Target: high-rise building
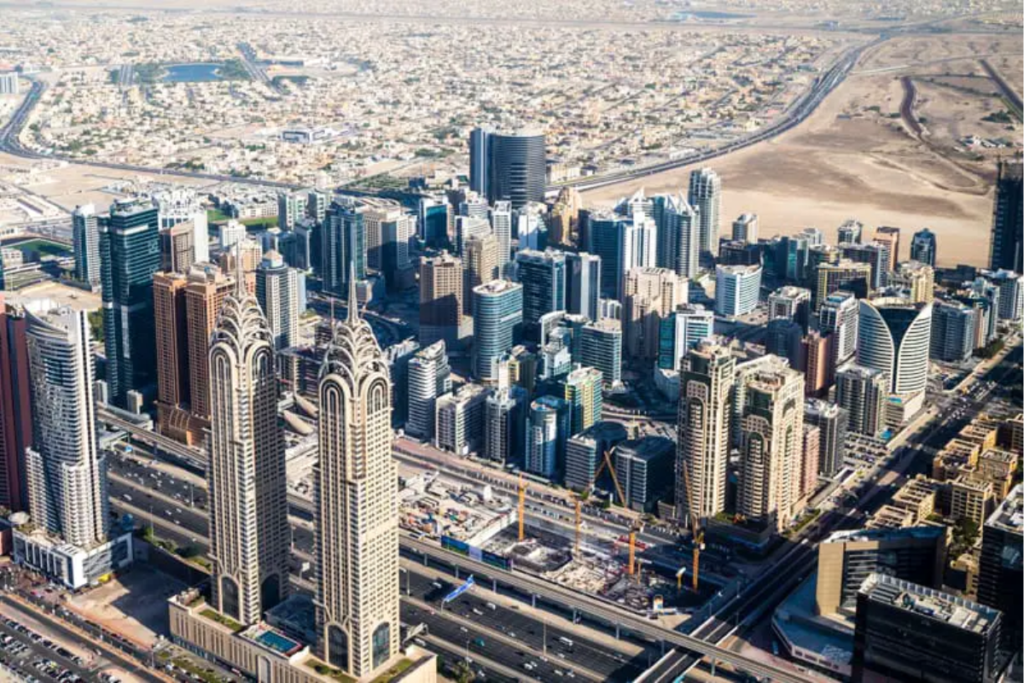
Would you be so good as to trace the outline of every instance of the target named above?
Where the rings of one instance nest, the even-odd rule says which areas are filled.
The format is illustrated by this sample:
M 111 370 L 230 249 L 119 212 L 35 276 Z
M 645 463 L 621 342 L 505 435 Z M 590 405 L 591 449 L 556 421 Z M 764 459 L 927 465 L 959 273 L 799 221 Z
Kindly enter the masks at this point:
M 570 409 L 570 434 L 574 435 L 582 432 L 600 421 L 603 404 L 603 397 L 602 393 L 603 381 L 602 374 L 598 369 L 590 367 L 579 367 L 569 373 L 564 382 L 564 398 Z
M 367 255 L 366 225 L 364 215 L 366 208 L 353 198 L 340 196 L 335 198 L 327 210 L 325 219 L 321 232 L 322 237 L 321 264 L 320 272 L 324 291 L 335 296 L 344 296 L 348 290 L 349 265 L 353 263 L 356 280 L 366 279 Z
M 888 275 L 887 284 L 890 291 L 898 291 L 900 296 L 907 299 L 912 303 L 931 303 L 934 299 L 934 271 L 932 267 L 916 261 L 904 261 L 899 264 L 896 269 Z
M 620 297 L 619 278 L 623 270 L 623 257 L 621 248 L 628 220 L 620 215 L 602 211 L 590 213 L 588 220 L 587 242 L 584 246 L 587 252 L 595 254 L 601 262 L 600 297 L 616 299 Z
M 480 384 L 464 384 L 454 392 L 450 392 L 437 399 L 436 408 L 435 444 L 437 448 L 461 455 L 466 455 L 479 449 L 485 434 L 486 401 L 489 391 Z
M 1024 315 L 1024 276 L 1017 272 L 1001 270 L 986 275 L 994 286 L 998 288 L 998 319 L 1003 320 L 1020 321 Z
M 710 340 L 714 330 L 714 312 L 699 304 L 683 304 L 661 321 L 659 336 L 658 367 L 665 370 L 678 371 L 682 357 L 690 350 L 702 342 Z
M 817 488 L 820 464 L 820 430 L 817 426 L 803 423 L 801 457 L 799 471 L 799 489 L 796 493 L 796 501 L 807 501 Z
M 299 319 L 305 309 L 304 282 L 304 274 L 293 268 L 288 267 L 279 253 L 274 250 L 264 254 L 263 260 L 256 270 L 256 298 L 263 312 L 272 335 L 274 347 L 279 350 L 298 344 Z
M 1022 559 L 1022 536 L 1024 532 L 1024 487 L 1019 483 L 983 524 L 978 578 L 977 601 L 1003 613 L 1002 648 L 1004 652 L 1004 660 L 1020 650 L 1022 639 L 1022 614 L 1024 577 Z
M 718 265 L 716 269 L 715 312 L 724 316 L 741 316 L 752 312 L 756 307 L 759 301 L 762 276 L 762 269 L 760 265 L 746 266 L 726 266 Z
M 450 204 L 444 196 L 437 197 L 424 197 L 420 199 L 418 209 L 418 227 L 419 235 L 427 247 L 443 249 L 449 246 L 449 233 L 453 226 L 454 215 Z
M 894 271 L 899 260 L 900 242 L 900 228 L 888 226 L 878 226 L 875 231 L 874 241 L 887 246 L 888 262 L 887 272 Z
M 612 458 L 617 480 L 621 486 L 626 499 L 621 504 L 637 511 L 653 511 L 656 507 L 658 500 L 671 491 L 673 475 L 673 444 L 671 440 L 661 437 L 647 437 L 620 443 L 615 446 Z
M 26 339 L 32 395 L 32 444 L 25 452 L 30 516 L 34 524 L 77 548 L 91 548 L 108 541 L 109 515 L 105 459 L 100 450 L 96 425 L 93 364 L 89 326 L 86 313 L 66 307 L 55 308 L 49 300 L 39 300 L 26 307 Z
M 850 244 L 857 244 L 862 241 L 863 229 L 863 224 L 856 220 L 850 219 L 841 224 L 837 231 L 837 241 L 839 245 Z
M 913 234 L 910 247 L 910 259 L 924 264 L 933 268 L 936 266 L 937 248 L 937 239 L 935 234 L 927 228 L 925 228 Z
M 820 399 L 808 398 L 804 405 L 804 423 L 819 427 L 819 474 L 826 478 L 833 478 L 843 467 L 845 452 L 845 441 L 849 420 L 848 412 L 837 405 Z
M 24 310 L 8 305 L 4 306 L 0 298 L 0 505 L 13 513 L 28 509 L 28 494 L 25 467 L 26 450 L 32 447 L 32 393 L 27 342 L 27 317 Z
M 566 310 L 566 268 L 564 252 L 548 249 L 542 252 L 527 249 L 516 253 L 517 278 L 523 289 L 523 314 L 524 336 L 534 341 L 540 341 L 539 324 L 540 317 L 550 312 Z
M 612 387 L 618 385 L 621 381 L 621 374 L 623 337 L 621 324 L 617 319 L 605 318 L 598 321 L 586 324 L 581 331 L 579 361 L 582 365 L 595 368 L 601 372 L 605 387 Z
M 622 424 L 615 422 L 598 422 L 589 429 L 568 439 L 566 446 L 566 458 L 564 482 L 566 487 L 582 492 L 591 492 L 597 482 L 595 478 L 605 453 L 627 438 L 626 430 Z
M 709 255 L 716 258 L 718 254 L 719 230 L 719 222 L 721 199 L 721 181 L 717 173 L 709 168 L 701 168 L 691 172 L 689 182 L 688 203 L 698 210 L 700 227 L 699 236 L 700 251 L 702 256 Z
M 464 259 L 465 280 L 462 292 L 471 292 L 476 287 L 490 282 L 501 277 L 498 259 L 498 240 L 492 232 L 481 236 L 473 236 L 466 242 L 464 250 Z M 472 315 L 472 297 L 463 296 L 463 312 L 467 315 Z
M 210 423 L 208 481 L 210 495 L 211 579 L 212 604 L 218 612 L 245 626 L 259 622 L 264 612 L 279 603 L 289 592 L 289 566 L 291 532 L 287 517 L 287 482 L 283 436 L 278 423 L 278 389 L 273 334 L 255 297 L 246 291 L 242 280 L 236 279 L 233 292 L 223 297 L 219 315 L 210 335 L 208 357 Z
M 880 680 L 922 683 L 937 681 L 964 683 L 994 683 L 1001 678 L 998 663 L 998 647 L 1003 619 L 1000 612 L 986 606 L 882 573 L 871 573 L 860 587 L 856 601 L 856 621 L 851 679 L 857 683 Z
M 391 379 L 371 326 L 359 317 L 354 281 L 350 287 L 347 320 L 335 326 L 320 378 L 319 462 L 314 471 L 317 651 L 324 661 L 353 677 L 368 680 L 398 652 L 399 634 L 398 470 L 391 454 Z
M 860 587 L 872 573 L 882 573 L 927 587 L 942 588 L 946 559 L 946 530 L 940 526 L 921 526 L 897 529 L 872 529 L 835 532 L 818 546 L 818 570 L 816 586 L 816 613 L 826 617 L 838 614 L 854 616 Z
M 784 318 L 778 318 L 769 322 L 765 330 L 765 349 L 767 353 L 789 359 L 791 367 L 802 370 L 805 366 L 805 360 L 802 356 L 802 345 L 803 331 L 799 324 L 792 320 Z
M 420 342 L 425 346 L 432 344 L 438 340 L 444 340 L 449 347 L 458 343 L 462 318 L 464 290 L 464 277 L 461 259 L 444 252 L 439 256 L 420 259 Z
M 367 266 L 375 269 L 383 275 L 388 291 L 397 291 L 405 288 L 413 281 L 413 275 L 410 254 L 410 243 L 416 231 L 416 220 L 414 215 L 405 211 L 397 201 L 383 198 L 362 198 L 361 202 L 364 208 L 363 215 L 365 229 Z
M 630 270 L 626 275 L 623 319 L 625 324 L 626 348 L 628 355 L 632 358 L 655 359 L 658 354 L 660 323 L 688 300 L 688 281 L 679 278 L 674 271 L 664 268 L 647 267 Z
M 744 213 L 735 220 L 732 225 L 732 240 L 747 243 L 757 243 L 758 239 L 758 218 L 756 214 Z
M 72 232 L 75 263 L 75 278 L 80 282 L 86 283 L 92 287 L 97 287 L 101 285 L 101 267 L 99 221 L 93 204 L 86 204 L 76 207 L 72 214 Z
M 181 224 L 187 224 L 190 237 L 188 241 L 192 248 L 194 262 L 204 262 L 210 260 L 208 217 L 205 209 L 202 205 L 200 195 L 192 188 L 175 187 L 153 193 L 152 200 L 158 210 L 160 231 L 166 231 Z M 183 264 L 179 272 L 187 272 L 189 266 Z M 178 231 L 180 235 L 183 229 Z
M 680 393 L 678 413 L 675 495 L 677 518 L 685 523 L 694 517 L 703 520 L 725 510 L 726 485 L 728 466 L 732 388 L 735 380 L 735 359 L 726 347 L 710 342 L 698 344 L 684 356 L 680 370 Z
M 408 418 L 405 425 L 405 431 L 411 435 L 427 441 L 433 440 L 436 422 L 436 410 L 437 398 L 451 391 L 452 386 L 451 373 L 444 340 L 440 340 L 418 352 L 408 363 Z
M 523 306 L 524 302 L 523 285 L 505 280 L 496 280 L 473 289 L 474 331 L 473 365 L 475 377 L 483 381 L 495 381 L 497 377 L 496 363 L 501 356 L 512 349 L 516 330 L 523 320 Z
M 737 495 L 737 512 L 746 519 L 763 523 L 779 533 L 789 526 L 794 516 L 794 507 L 800 498 L 803 444 L 804 379 L 802 374 L 790 368 L 778 367 L 744 374 L 743 404 L 738 407 L 741 418 L 739 483 Z
M 308 207 L 310 194 L 308 190 L 301 191 L 282 191 L 277 194 L 278 213 L 278 227 L 285 231 L 294 230 L 300 219 L 308 216 Z
M 256 270 L 263 258 L 263 249 L 261 241 L 252 237 L 247 237 L 235 243 L 232 249 L 221 253 L 217 260 L 217 264 L 223 273 L 234 273 L 243 280 L 247 291 L 251 294 L 255 294 L 256 278 Z
M 155 326 L 158 428 L 161 434 L 190 445 L 202 443 L 202 425 L 192 425 L 189 408 L 191 393 L 189 366 L 190 351 L 188 336 L 187 316 L 184 293 L 189 279 L 180 273 L 161 273 L 155 274 L 153 285 Z
M 457 216 L 486 219 L 488 216 L 488 202 L 486 196 L 473 191 L 463 193 L 461 201 L 458 204 Z
M 149 201 L 136 200 L 116 203 L 111 206 L 109 215 L 100 221 L 100 251 L 101 255 L 105 346 L 107 361 L 107 383 L 110 403 L 127 408 L 129 391 L 143 391 L 155 378 L 155 335 L 152 286 L 154 272 L 159 270 L 161 259 L 157 208 Z
M 466 216 L 460 215 L 455 218 L 455 254 L 461 258 L 465 258 L 468 243 L 471 239 L 483 237 L 492 233 L 491 227 L 487 219 L 481 216 Z
M 485 408 L 485 436 L 484 457 L 501 465 L 512 464 L 523 467 L 523 459 L 528 393 L 524 388 L 514 385 L 499 388 L 487 397 Z
M 977 337 L 976 326 L 978 325 L 979 311 L 958 301 L 938 301 L 933 305 L 930 350 L 930 358 L 947 362 L 961 362 L 969 359 L 975 349 L 975 342 Z
M 184 293 L 187 324 L 188 350 L 188 365 L 190 392 L 190 406 L 193 419 L 204 427 L 208 426 L 211 413 L 211 369 L 209 363 L 210 339 L 216 328 L 225 300 L 236 288 L 236 280 L 245 274 L 236 269 L 234 278 L 225 275 L 223 271 L 208 263 L 192 267 Z
M 806 331 L 809 323 L 811 303 L 811 293 L 808 289 L 792 286 L 784 286 L 772 292 L 768 298 L 768 315 L 769 321 L 780 319 L 792 320 L 797 323 Z
M 1024 193 L 1022 189 L 1023 166 L 1019 159 L 999 161 L 998 167 L 989 253 L 989 266 L 991 270 L 1010 270 L 1024 273 Z
M 678 276 L 692 278 L 697 276 L 699 269 L 700 241 L 700 219 L 698 211 L 688 203 L 682 195 L 659 195 L 653 198 L 653 215 L 657 230 L 657 266 L 673 270 Z
M 231 219 L 219 225 L 219 245 L 222 252 L 228 251 L 237 243 L 242 241 L 246 238 L 247 234 L 246 226 L 237 220 Z
M 835 371 L 834 354 L 832 347 L 833 339 L 831 335 L 823 334 L 818 330 L 812 330 L 800 340 L 799 362 L 793 366 L 799 370 L 803 370 L 805 375 L 805 392 L 807 396 L 823 396 L 833 384 Z
M 484 196 L 488 196 L 490 161 L 490 137 L 494 132 L 488 128 L 475 128 L 470 133 L 469 143 L 470 153 L 470 177 L 469 186 L 471 190 Z
M 856 352 L 859 333 L 859 305 L 853 293 L 842 291 L 836 291 L 826 297 L 820 305 L 819 312 L 819 329 L 832 337 L 832 346 L 834 357 L 834 365 L 837 367 L 853 357 Z
M 487 154 L 488 162 L 485 185 L 488 202 L 510 201 L 513 210 L 518 209 L 529 202 L 543 202 L 546 183 L 546 154 L 544 133 L 525 130 L 512 133 L 493 132 L 487 136 Z
M 818 266 L 816 276 L 816 286 L 814 292 L 814 304 L 815 310 L 819 309 L 824 301 L 832 294 L 839 291 L 847 291 L 861 298 L 866 297 L 871 291 L 872 268 L 870 264 L 855 262 L 844 258 L 837 264 L 829 264 L 825 263 Z
M 592 320 L 597 320 L 600 295 L 600 289 L 602 274 L 602 263 L 599 256 L 585 252 L 565 254 L 566 266 L 566 311 L 571 314 L 583 315 Z
M 571 187 L 562 187 L 548 216 L 548 238 L 550 244 L 570 247 L 576 242 L 575 237 L 577 230 L 580 209 L 582 208 L 582 199 L 578 191 Z
M 888 394 L 889 384 L 882 372 L 875 369 L 852 364 L 847 364 L 838 370 L 836 376 L 836 403 L 849 415 L 848 426 L 850 431 L 871 436 L 876 436 L 881 433 L 885 425 L 884 405 Z
M 529 472 L 554 480 L 564 468 L 566 443 L 570 435 L 570 407 L 566 401 L 557 397 L 544 396 L 531 403 L 527 420 L 525 446 L 525 459 L 524 468 Z
M 501 277 L 506 277 L 507 264 L 511 261 L 511 253 L 513 212 L 511 203 L 507 201 L 496 201 L 489 210 L 489 217 L 492 231 L 498 241 L 498 261 L 499 273 Z
M 857 351 L 857 361 L 859 365 L 878 370 L 886 378 L 891 393 L 905 395 L 924 391 L 927 383 L 931 332 L 932 304 L 909 304 L 900 299 L 883 298 L 871 301 L 861 300 L 859 304 L 859 327 Z
M 161 251 L 161 270 L 170 273 L 187 273 L 195 261 L 194 232 L 191 222 L 183 222 L 161 231 L 160 235 Z

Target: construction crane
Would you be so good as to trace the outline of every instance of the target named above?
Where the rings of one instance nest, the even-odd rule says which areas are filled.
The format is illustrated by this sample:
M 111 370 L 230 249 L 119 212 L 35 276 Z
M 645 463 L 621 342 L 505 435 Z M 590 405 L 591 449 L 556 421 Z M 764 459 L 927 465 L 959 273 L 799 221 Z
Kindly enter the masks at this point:
M 612 479 L 617 494 L 620 502 L 625 508 L 627 505 L 627 500 L 619 481 L 614 467 L 611 462 L 611 449 L 606 449 L 603 454 L 603 459 L 594 475 L 594 482 L 596 483 L 604 469 L 607 467 Z M 636 545 L 636 535 L 642 529 L 642 524 L 639 519 L 633 521 L 628 533 L 628 557 L 627 572 L 631 577 L 636 572 L 639 580 L 639 574 L 636 570 L 636 559 L 635 555 Z
M 682 471 L 686 493 L 688 511 L 688 515 L 691 525 L 693 552 L 692 588 L 695 593 L 699 591 L 699 567 L 700 553 L 704 548 L 704 533 L 700 526 L 699 519 L 699 515 L 693 514 L 691 490 L 687 464 L 683 459 L 682 466 Z M 679 586 L 681 584 L 681 573 L 677 577 Z
M 527 484 L 520 472 L 518 486 L 518 511 L 519 515 L 518 536 L 518 541 L 521 542 L 525 540 L 525 504 Z
M 581 557 L 580 553 L 581 537 L 582 515 L 582 502 L 579 495 L 574 495 L 575 503 L 575 542 L 574 557 L 578 559 Z

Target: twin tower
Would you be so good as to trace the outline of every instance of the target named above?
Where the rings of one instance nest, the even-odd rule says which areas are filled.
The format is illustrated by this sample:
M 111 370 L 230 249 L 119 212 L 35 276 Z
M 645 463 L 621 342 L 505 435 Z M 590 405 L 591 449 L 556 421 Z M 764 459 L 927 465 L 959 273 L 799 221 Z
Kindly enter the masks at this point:
M 350 277 L 347 319 L 340 324 L 332 320 L 333 333 L 319 377 L 319 463 L 314 473 L 317 654 L 327 663 L 358 679 L 370 675 L 399 651 L 399 618 L 397 470 L 391 454 L 391 388 L 388 367 L 369 325 L 359 317 L 354 277 Z M 211 426 L 208 465 L 213 606 L 224 615 L 244 625 L 253 624 L 288 595 L 290 541 L 284 444 L 278 420 L 278 385 L 271 331 L 256 300 L 240 282 L 225 300 L 210 346 Z

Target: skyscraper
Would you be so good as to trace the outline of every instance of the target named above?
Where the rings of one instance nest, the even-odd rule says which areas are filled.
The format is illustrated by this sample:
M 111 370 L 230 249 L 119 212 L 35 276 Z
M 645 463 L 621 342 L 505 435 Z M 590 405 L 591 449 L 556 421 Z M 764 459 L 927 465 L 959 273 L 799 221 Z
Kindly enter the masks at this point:
M 153 276 L 160 266 L 161 259 L 157 208 L 149 201 L 138 200 L 114 203 L 111 207 L 109 216 L 100 221 L 100 248 L 102 267 L 104 334 L 107 362 L 107 380 L 110 402 L 120 407 L 127 407 L 128 391 L 143 391 L 155 378 L 155 337 L 152 288 Z
M 209 234 L 207 213 L 201 204 L 199 194 L 192 188 L 175 187 L 171 189 L 160 191 L 153 194 L 153 202 L 159 212 L 159 225 L 162 231 L 186 222 L 189 226 L 194 253 L 194 262 L 209 262 Z M 186 266 L 181 272 L 187 272 Z
M 1020 650 L 1022 634 L 1022 615 L 1024 576 L 1024 564 L 1022 560 L 1022 544 L 1024 540 L 1024 489 L 1019 483 L 983 524 L 978 579 L 977 602 L 1002 611 L 1004 619 L 1003 626 L 1002 647 L 1005 658 Z
M 395 291 L 403 289 L 414 281 L 410 256 L 410 243 L 416 231 L 416 220 L 414 215 L 405 211 L 399 202 L 394 200 L 381 198 L 362 198 L 364 227 L 365 225 L 367 266 L 374 268 L 383 275 L 388 291 Z
M 451 206 L 443 196 L 437 197 L 425 197 L 420 199 L 418 210 L 418 225 L 419 235 L 429 248 L 448 248 L 449 234 L 454 218 Z
M 523 315 L 524 335 L 534 341 L 540 341 L 538 322 L 545 313 L 566 309 L 566 268 L 564 252 L 548 249 L 543 252 L 528 250 L 519 251 L 516 255 L 518 278 L 523 290 Z
M 348 290 L 349 264 L 354 264 L 356 280 L 365 280 L 367 263 L 366 227 L 364 217 L 365 208 L 354 199 L 349 197 L 337 197 L 328 208 L 322 231 L 321 272 L 324 292 L 343 297 Z
M 897 266 L 896 270 L 888 274 L 887 281 L 887 286 L 890 292 L 898 291 L 898 296 L 905 298 L 912 303 L 931 303 L 934 299 L 934 269 L 930 266 L 917 261 L 910 260 L 902 262 Z
M 888 226 L 880 226 L 876 228 L 874 241 L 887 246 L 888 262 L 887 272 L 894 271 L 899 260 L 900 242 L 900 228 Z
M 686 524 L 694 517 L 703 520 L 725 510 L 726 483 L 728 466 L 731 391 L 735 378 L 735 360 L 726 347 L 709 342 L 699 344 L 684 356 L 680 370 L 680 394 L 678 416 L 675 496 L 677 518 Z
M 862 298 L 867 296 L 872 288 L 872 268 L 870 264 L 843 259 L 837 264 L 821 263 L 816 270 L 816 286 L 814 290 L 814 307 L 817 311 L 829 295 L 841 290 L 850 292 Z
M 449 347 L 458 343 L 460 336 L 459 332 L 462 319 L 464 288 L 464 276 L 461 260 L 445 252 L 438 256 L 422 258 L 420 264 L 420 342 L 425 346 L 443 339 Z
M 309 191 L 282 191 L 277 194 L 278 212 L 278 226 L 283 230 L 288 231 L 293 230 L 301 219 L 308 215 Z
M 158 428 L 161 434 L 188 444 L 200 443 L 202 439 L 202 429 L 200 425 L 190 430 L 190 413 L 188 409 L 190 398 L 188 328 L 184 292 L 188 282 L 186 277 L 180 273 L 155 273 L 153 286 L 155 326 Z
M 603 381 L 601 372 L 595 368 L 589 367 L 579 367 L 569 373 L 564 382 L 564 398 L 570 409 L 570 434 L 574 435 L 582 432 L 600 421 L 603 403 L 603 397 L 602 393 Z
M 969 359 L 975 348 L 975 341 L 977 337 L 976 326 L 979 322 L 979 310 L 957 301 L 939 301 L 934 304 L 932 315 L 932 323 L 930 347 L 930 358 L 947 362 L 961 362 Z
M 75 260 L 75 278 L 79 281 L 94 287 L 101 285 L 100 239 L 98 219 L 93 204 L 87 204 L 76 207 L 72 214 L 72 227 L 73 245 Z
M 195 256 L 194 235 L 193 225 L 189 222 L 183 222 L 161 231 L 160 235 L 161 249 L 161 271 L 168 272 L 187 273 L 192 264 L 196 262 Z
M 501 387 L 487 396 L 485 408 L 485 430 L 484 457 L 495 463 L 523 465 L 523 459 L 528 393 L 524 388 L 514 385 Z
M 801 465 L 803 448 L 804 392 L 804 378 L 800 373 L 780 363 L 777 367 L 763 369 L 744 375 L 743 403 L 738 408 L 741 416 L 739 485 L 737 496 L 737 512 L 747 519 L 761 522 L 780 532 L 788 527 L 794 516 L 794 507 L 801 496 Z
M 937 246 L 937 239 L 935 234 L 927 228 L 925 228 L 913 234 L 910 249 L 910 259 L 925 264 L 933 268 L 936 266 Z
M 804 410 L 804 423 L 819 427 L 819 475 L 828 478 L 835 476 L 842 468 L 845 451 L 845 439 L 849 418 L 847 411 L 835 404 L 820 399 L 810 398 L 805 401 Z
M 597 320 L 602 274 L 602 264 L 599 256 L 585 252 L 578 253 L 566 253 L 566 299 L 565 303 L 567 312 L 571 314 L 583 315 L 592 320 Z
M 496 201 L 489 211 L 489 215 L 492 231 L 498 241 L 498 261 L 499 273 L 501 277 L 506 277 L 506 267 L 511 259 L 512 226 L 513 214 L 511 203 L 507 201 Z
M 212 413 L 212 375 L 209 362 L 210 340 L 216 328 L 225 300 L 236 288 L 236 279 L 242 276 L 244 284 L 244 275 L 237 267 L 233 278 L 227 277 L 218 267 L 208 264 L 193 266 L 190 272 L 184 294 L 187 324 L 188 350 L 188 367 L 190 391 L 190 406 L 192 417 L 203 428 L 207 427 Z
M 488 195 L 489 182 L 490 150 L 490 137 L 494 132 L 487 128 L 476 128 L 471 131 L 469 140 L 470 156 L 470 189 L 484 196 Z
M 27 318 L 23 309 L 17 309 L 10 305 L 4 306 L 0 298 L 0 505 L 12 512 L 27 510 L 28 496 L 25 466 L 26 449 L 32 447 L 32 391 L 30 377 L 27 342 Z
M 279 253 L 275 251 L 264 253 L 264 258 L 256 270 L 256 297 L 271 332 L 275 349 L 280 350 L 297 344 L 299 319 L 305 308 L 304 295 L 304 275 L 295 269 L 287 266 Z
M 93 364 L 91 353 L 89 325 L 86 313 L 66 307 L 54 308 L 51 302 L 42 299 L 26 308 L 26 338 L 32 394 L 32 445 L 26 451 L 29 508 L 33 523 L 72 545 L 85 550 L 108 541 L 109 515 L 105 460 L 100 450 L 96 428 Z
M 569 437 L 570 419 L 569 405 L 562 399 L 550 396 L 544 396 L 534 401 L 530 406 L 526 428 L 525 451 L 525 461 L 524 466 L 527 471 L 554 480 L 559 472 L 564 469 L 566 443 Z
M 720 203 L 721 205 L 721 182 L 717 173 L 709 168 L 700 168 L 690 173 L 688 198 L 689 204 L 698 209 L 700 229 L 699 240 L 701 256 L 718 257 Z
M 826 297 L 820 306 L 819 315 L 819 328 L 821 332 L 832 336 L 832 347 L 834 355 L 834 365 L 837 367 L 852 357 L 856 353 L 859 327 L 859 304 L 852 293 L 843 291 L 836 291 Z
M 623 261 L 621 248 L 628 219 L 610 212 L 602 211 L 589 214 L 587 231 L 588 243 L 583 248 L 599 257 L 601 261 L 600 297 L 618 299 L 620 295 L 619 288 L 619 278 L 622 272 Z
M 806 331 L 809 322 L 811 302 L 811 292 L 803 288 L 791 286 L 784 286 L 772 292 L 768 298 L 768 311 L 769 321 L 782 318 L 792 320 L 797 323 Z
M 314 472 L 316 579 L 316 624 L 318 653 L 327 663 L 356 678 L 369 678 L 399 652 L 399 609 L 397 469 L 391 455 L 391 385 L 387 365 L 370 326 L 359 316 L 354 281 L 350 288 L 347 320 L 336 326 L 324 360 L 320 378 L 319 461 Z
M 488 166 L 485 184 L 487 198 L 492 203 L 502 200 L 511 202 L 512 210 L 518 209 L 528 202 L 543 202 L 546 183 L 546 155 L 544 134 L 536 131 L 525 130 L 512 133 L 493 133 L 487 136 Z
M 748 314 L 754 310 L 759 302 L 762 274 L 762 269 L 761 265 L 743 266 L 726 266 L 718 265 L 716 269 L 715 310 L 719 315 L 729 316 L 740 316 Z
M 482 381 L 497 381 L 496 363 L 501 356 L 512 349 L 516 329 L 523 321 L 523 285 L 505 280 L 495 280 L 473 289 L 474 331 L 473 367 L 475 376 Z
M 518 244 L 518 251 L 527 250 L 542 251 L 546 249 L 548 241 L 547 232 L 547 206 L 539 202 L 529 202 L 513 211 L 513 223 Z
M 714 312 L 699 304 L 687 304 L 680 306 L 661 321 L 659 337 L 658 367 L 669 371 L 678 371 L 682 357 L 690 350 L 702 342 L 710 340 L 713 333 L 714 323 Z
M 548 223 L 549 243 L 569 247 L 575 243 L 579 213 L 582 206 L 582 200 L 578 191 L 571 187 L 563 187 L 560 192 L 548 216 Z
M 434 438 L 437 398 L 451 391 L 451 369 L 448 362 L 446 346 L 444 340 L 440 340 L 421 350 L 409 361 L 408 372 L 408 397 L 409 413 L 405 428 L 406 432 L 428 442 Z
M 626 350 L 630 358 L 655 359 L 658 354 L 660 324 L 679 306 L 686 303 L 688 296 L 688 281 L 681 279 L 670 269 L 649 267 L 630 270 L 626 275 L 623 319 L 625 324 Z
M 622 327 L 620 321 L 609 318 L 604 318 L 596 322 L 590 322 L 583 327 L 580 333 L 580 354 L 579 361 L 582 365 L 598 369 L 602 374 L 605 387 L 613 387 L 621 382 L 622 351 L 623 341 Z
M 489 232 L 484 235 L 471 237 L 464 246 L 464 262 L 465 280 L 462 292 L 472 292 L 473 288 L 487 283 L 500 277 L 500 270 L 498 260 L 498 241 L 496 236 Z M 463 296 L 463 312 L 467 315 L 472 315 L 472 297 Z
M 673 270 L 679 276 L 691 278 L 695 277 L 699 270 L 700 238 L 700 219 L 698 211 L 680 195 L 659 195 L 653 198 L 653 214 L 657 230 L 657 266 Z
M 889 385 L 881 371 L 850 363 L 837 370 L 836 381 L 836 403 L 847 412 L 849 417 L 848 424 L 850 431 L 876 437 L 884 428 L 884 407 Z
M 732 240 L 747 243 L 757 243 L 758 239 L 758 218 L 756 214 L 744 213 L 735 220 L 732 225 Z
M 838 235 L 837 243 L 841 245 L 846 244 L 856 244 L 861 242 L 863 231 L 863 224 L 853 219 L 849 219 L 839 226 L 837 231 Z
M 1022 178 L 1024 174 L 1021 160 L 1000 161 L 998 167 L 989 254 L 989 266 L 991 270 L 1005 269 L 1024 273 L 1024 193 L 1022 193 Z
M 279 603 L 289 592 L 289 567 L 290 529 L 287 518 L 287 481 L 283 438 L 277 419 L 278 388 L 273 335 L 256 299 L 246 291 L 241 277 L 236 277 L 232 294 L 226 295 L 210 339 L 208 358 L 210 381 L 210 421 L 208 483 L 210 495 L 211 580 L 212 604 L 222 614 L 246 626 L 260 621 L 263 612 Z
M 889 383 L 889 392 L 897 394 L 912 394 L 924 391 L 927 383 L 931 330 L 932 304 L 908 304 L 901 299 L 882 298 L 871 301 L 860 300 L 859 330 L 857 350 L 857 361 L 860 365 L 880 371 Z

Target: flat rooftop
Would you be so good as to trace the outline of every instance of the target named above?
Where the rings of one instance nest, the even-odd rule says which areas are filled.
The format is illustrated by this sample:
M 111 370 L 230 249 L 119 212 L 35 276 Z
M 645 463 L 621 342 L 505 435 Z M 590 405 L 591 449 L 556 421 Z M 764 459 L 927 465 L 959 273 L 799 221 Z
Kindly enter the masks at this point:
M 822 543 L 852 542 L 884 540 L 896 540 L 906 538 L 929 539 L 945 536 L 946 530 L 940 526 L 916 526 L 895 529 L 889 528 L 861 529 L 835 532 Z
M 1024 531 L 1024 484 L 1018 484 L 1011 491 L 1005 500 L 999 505 L 986 522 L 986 526 L 988 526 L 1022 535 Z
M 903 610 L 924 616 L 932 620 L 946 623 L 962 630 L 980 634 L 989 632 L 999 612 L 983 605 L 890 576 L 874 573 L 865 580 L 860 589 L 860 593 L 876 603 L 898 607 Z

